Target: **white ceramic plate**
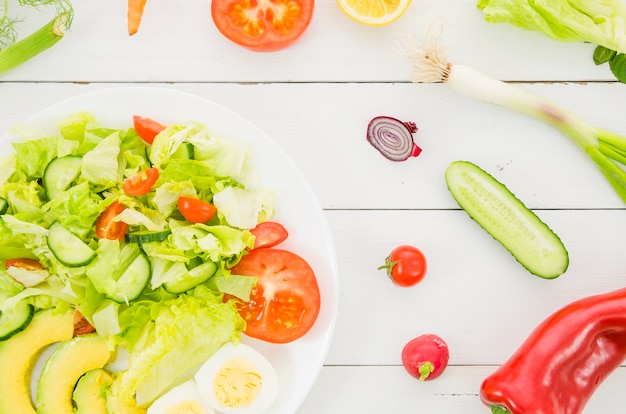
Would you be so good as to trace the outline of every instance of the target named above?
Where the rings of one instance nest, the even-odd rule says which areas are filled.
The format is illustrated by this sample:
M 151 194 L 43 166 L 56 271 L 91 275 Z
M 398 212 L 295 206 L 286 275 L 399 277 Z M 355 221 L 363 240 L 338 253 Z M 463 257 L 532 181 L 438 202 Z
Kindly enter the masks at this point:
M 55 123 L 69 114 L 79 111 L 92 112 L 101 125 L 114 128 L 126 128 L 132 126 L 132 115 L 140 115 L 155 119 L 165 124 L 195 121 L 206 125 L 213 135 L 247 141 L 252 145 L 252 161 L 255 168 L 260 174 L 263 185 L 273 188 L 277 196 L 275 220 L 283 223 L 291 234 L 281 247 L 292 250 L 306 259 L 315 271 L 321 291 L 321 310 L 315 325 L 305 336 L 291 343 L 282 345 L 265 343 L 244 336 L 244 341 L 262 352 L 276 368 L 280 383 L 279 398 L 270 411 L 274 414 L 293 414 L 303 402 L 317 378 L 326 356 L 335 324 L 338 298 L 338 280 L 337 263 L 332 239 L 324 214 L 312 189 L 296 166 L 276 143 L 258 128 L 237 114 L 205 98 L 169 89 L 150 87 L 128 87 L 107 89 L 70 98 L 54 105 L 24 120 L 25 124 L 44 129 L 52 133 L 56 132 Z M 0 138 L 0 154 L 7 154 L 11 149 L 10 140 L 14 139 L 9 133 Z

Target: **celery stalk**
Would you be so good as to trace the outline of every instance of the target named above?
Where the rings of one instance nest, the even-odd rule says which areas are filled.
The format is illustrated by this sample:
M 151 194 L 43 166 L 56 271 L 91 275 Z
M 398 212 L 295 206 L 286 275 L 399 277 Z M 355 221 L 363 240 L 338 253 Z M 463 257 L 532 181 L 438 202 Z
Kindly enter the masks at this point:
M 63 38 L 71 20 L 71 12 L 61 12 L 38 30 L 30 35 L 8 46 L 0 51 L 0 74 L 4 73 L 22 64 L 51 47 Z

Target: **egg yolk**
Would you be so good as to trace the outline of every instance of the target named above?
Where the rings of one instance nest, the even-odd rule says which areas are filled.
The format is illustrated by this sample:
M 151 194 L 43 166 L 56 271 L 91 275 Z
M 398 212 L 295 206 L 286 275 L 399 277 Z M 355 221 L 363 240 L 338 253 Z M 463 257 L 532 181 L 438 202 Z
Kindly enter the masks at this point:
M 239 408 L 247 406 L 257 397 L 260 391 L 262 383 L 262 379 L 255 365 L 247 359 L 239 358 L 234 358 L 225 363 L 216 374 L 213 383 L 213 390 L 218 401 L 224 406 L 235 408 Z
M 196 401 L 190 400 L 184 400 L 179 402 L 174 405 L 167 408 L 164 414 L 206 414 L 206 410 Z

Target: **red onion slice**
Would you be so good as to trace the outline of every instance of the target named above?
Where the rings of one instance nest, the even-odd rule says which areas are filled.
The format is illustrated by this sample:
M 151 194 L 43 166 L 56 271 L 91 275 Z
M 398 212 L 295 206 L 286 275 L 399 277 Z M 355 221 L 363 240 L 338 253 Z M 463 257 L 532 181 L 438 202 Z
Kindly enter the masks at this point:
M 413 138 L 413 134 L 418 130 L 415 123 L 411 122 L 403 122 L 395 118 L 387 116 L 379 116 L 374 118 L 369 122 L 367 130 L 367 139 L 370 144 L 380 152 L 383 156 L 392 161 L 404 161 L 411 157 L 417 157 L 422 151 L 420 147 L 416 145 Z

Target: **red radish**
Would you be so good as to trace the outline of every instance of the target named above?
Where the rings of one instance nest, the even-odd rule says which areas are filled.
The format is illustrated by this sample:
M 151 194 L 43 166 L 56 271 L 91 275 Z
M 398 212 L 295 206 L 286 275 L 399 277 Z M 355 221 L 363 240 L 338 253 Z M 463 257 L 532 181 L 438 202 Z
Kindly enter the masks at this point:
M 447 366 L 449 358 L 449 350 L 445 341 L 437 335 L 431 334 L 424 334 L 413 339 L 406 344 L 402 351 L 402 361 L 403 365 L 409 374 L 421 381 L 432 380 L 440 376 Z

